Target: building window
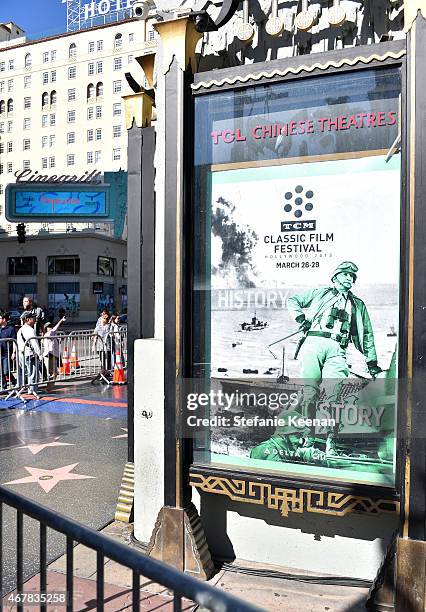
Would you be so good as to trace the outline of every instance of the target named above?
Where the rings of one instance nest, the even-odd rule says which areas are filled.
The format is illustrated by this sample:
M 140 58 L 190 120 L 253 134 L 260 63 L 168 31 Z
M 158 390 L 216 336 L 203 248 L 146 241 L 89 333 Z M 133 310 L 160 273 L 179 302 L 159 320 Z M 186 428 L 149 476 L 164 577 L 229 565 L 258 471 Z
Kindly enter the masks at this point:
M 77 256 L 52 256 L 48 258 L 48 275 L 76 275 L 80 273 L 80 258 Z
M 5 65 L 6 65 L 4 61 L 2 62 L 0 62 L 0 72 L 4 72 L 5 70 Z
M 123 278 L 127 279 L 127 260 L 123 260 L 122 265 L 122 276 Z
M 49 61 L 49 52 L 47 51 L 45 52 L 43 52 L 43 63 L 45 63 Z
M 102 106 L 96 106 L 96 119 L 102 118 Z
M 31 165 L 30 167 L 30 160 L 24 160 L 23 163 L 23 168 L 24 170 L 29 169 L 30 169 Z
M 49 97 L 48 92 L 43 92 L 42 97 L 42 107 L 43 109 L 47 107 L 48 107 L 49 101 Z
M 8 82 L 8 92 L 9 92 L 13 91 L 14 83 L 13 79 L 9 79 Z
M 6 110 L 6 102 L 3 100 L 1 100 L 0 103 L 0 114 L 4 114 Z
M 75 155 L 73 154 L 67 154 L 67 166 L 70 166 L 75 165 Z
M 9 153 L 13 152 L 13 143 L 14 142 L 10 141 L 8 142 L 7 143 L 7 152 Z
M 97 262 L 97 274 L 99 275 L 113 277 L 115 274 L 115 259 L 103 256 L 99 256 Z
M 4 172 L 4 164 L 2 163 L 0 163 L 0 174 L 3 174 Z
M 0 84 L 0 93 L 4 93 L 5 89 L 5 81 L 1 81 Z
M 51 53 L 51 60 L 52 62 L 56 61 L 57 53 L 57 51 L 56 50 L 52 50 Z
M 55 115 L 54 113 L 50 115 L 50 125 L 52 126 L 56 125 L 56 113 Z
M 42 127 L 46 127 L 48 123 L 48 115 L 42 115 Z
M 121 149 L 119 148 L 114 148 L 113 151 L 113 161 L 119 161 L 121 158 Z
M 94 98 L 95 96 L 95 87 L 91 82 L 87 87 L 87 99 L 89 100 Z
M 61 309 L 65 310 L 67 316 L 76 316 L 80 309 L 80 282 L 48 282 L 48 304 L 49 310 L 56 313 Z
M 32 58 L 30 53 L 28 53 L 25 55 L 24 62 L 25 69 L 31 69 L 32 65 Z
M 76 89 L 74 88 L 70 88 L 72 89 L 68 89 L 68 101 L 72 101 L 76 100 Z
M 120 116 L 121 114 L 121 104 L 120 102 L 118 103 L 114 103 L 113 106 L 113 116 Z
M 44 85 L 49 83 L 49 74 L 48 72 L 44 72 L 42 76 L 42 80 L 43 84 Z
M 103 40 L 98 40 L 97 43 L 97 51 L 102 51 L 104 47 L 103 42 Z
M 113 126 L 113 137 L 116 138 L 121 137 L 121 126 L 119 125 L 115 125 L 117 126 Z
M 117 33 L 114 38 L 114 49 L 117 50 L 122 48 L 123 42 L 123 38 L 121 33 Z
M 134 59 L 134 56 L 130 54 L 129 56 L 128 54 L 128 64 L 129 64 L 133 63 Z
M 5 143 L 0 142 L 0 154 L 4 154 L 4 148 L 5 150 L 4 144 Z
M 57 92 L 54 90 L 52 90 L 50 94 L 50 103 L 51 105 L 55 105 L 57 101 Z
M 9 59 L 9 70 L 14 70 L 14 59 Z
M 42 167 L 43 169 L 47 169 L 48 165 L 48 159 L 47 157 L 43 157 L 42 160 Z
M 31 143 L 30 139 L 24 139 L 23 142 L 23 149 L 24 151 L 32 149 L 31 148 Z
M 7 131 L 8 133 L 12 132 L 13 128 L 13 121 L 8 121 L 7 124 Z
M 28 88 L 31 87 L 31 75 L 28 75 L 24 76 L 24 88 Z
M 68 69 L 68 79 L 75 79 L 76 77 L 76 66 L 70 66 Z
M 148 40 L 151 42 L 155 40 L 155 32 L 154 30 L 150 30 L 148 36 Z
M 13 171 L 13 165 L 10 161 L 8 164 L 7 162 L 7 171 L 10 175 Z
M 88 107 L 87 110 L 87 118 L 88 120 L 92 120 L 94 117 L 94 107 Z
M 46 148 L 48 145 L 48 136 L 42 136 L 42 148 Z
M 4 189 L 3 184 L 0 184 L 0 194 L 1 196 L 4 192 Z
M 88 164 L 92 164 L 93 162 L 93 152 L 87 152 L 87 162 Z
M 88 51 L 89 53 L 93 53 L 95 50 L 95 43 L 94 41 L 90 41 L 88 44 Z
M 24 97 L 24 109 L 30 109 L 31 107 L 31 97 Z
M 56 164 L 55 159 L 55 157 L 53 156 L 49 158 L 49 166 L 50 168 L 54 168 Z
M 0 133 L 4 133 L 4 129 L 5 125 L 4 122 L 0 122 Z
M 94 160 L 95 164 L 97 164 L 101 163 L 101 151 L 95 151 L 95 155 Z
M 31 119 L 29 118 L 24 118 L 23 123 L 23 129 L 26 130 L 30 129 L 31 127 Z
M 114 62 L 113 67 L 114 70 L 121 70 L 122 68 L 122 58 L 120 57 L 118 58 L 114 58 Z
M 56 70 L 52 70 L 54 71 L 51 71 L 51 82 L 56 82 L 56 77 L 57 75 Z
M 129 43 L 135 42 L 134 41 L 134 33 L 129 33 Z
M 55 141 L 56 137 L 53 133 L 53 135 L 50 135 L 49 140 L 49 146 L 52 147 L 55 145 Z
M 88 131 L 87 129 L 87 141 L 89 142 L 93 141 L 94 137 L 94 131 L 93 129 L 89 129 Z
M 68 111 L 67 116 L 68 123 L 75 122 L 76 117 L 76 113 L 73 109 L 72 111 Z
M 103 96 L 104 87 L 102 82 L 98 82 L 96 86 L 96 95 L 98 98 Z
M 76 57 L 77 53 L 77 48 L 75 43 L 71 43 L 69 47 L 69 53 L 68 55 L 70 59 L 72 59 Z
M 8 258 L 8 272 L 9 276 L 29 276 L 34 275 L 38 273 L 38 264 L 37 257 L 30 257 L 12 257 Z
M 14 109 L 13 103 L 13 99 L 9 99 L 7 103 L 7 112 L 9 113 L 13 112 L 13 107 Z
M 121 92 L 122 90 L 122 81 L 120 80 L 118 80 L 113 82 L 113 93 L 116 94 Z
M 97 128 L 96 131 L 96 140 L 98 141 L 102 139 L 102 130 L 101 128 Z
M 96 64 L 96 73 L 98 74 L 102 74 L 103 72 L 103 62 L 101 61 L 97 61 Z
M 95 74 L 95 64 L 94 62 L 90 62 L 88 65 L 88 75 L 91 76 Z
M 74 144 L 75 142 L 75 132 L 69 132 L 67 135 L 67 144 Z
M 32 298 L 35 303 L 37 300 L 37 282 L 24 282 L 22 283 L 9 283 L 9 304 L 10 308 L 17 309 L 22 307 L 22 300 L 24 296 L 28 296 Z

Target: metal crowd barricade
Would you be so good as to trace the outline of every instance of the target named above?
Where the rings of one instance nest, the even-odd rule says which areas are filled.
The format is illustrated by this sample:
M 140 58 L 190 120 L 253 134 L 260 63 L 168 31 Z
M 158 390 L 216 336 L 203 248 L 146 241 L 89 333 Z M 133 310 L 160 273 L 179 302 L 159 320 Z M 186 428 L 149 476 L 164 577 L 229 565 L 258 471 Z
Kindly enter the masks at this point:
M 40 385 L 45 386 L 48 392 L 53 391 L 57 382 L 87 378 L 106 384 L 124 384 L 126 380 L 127 358 L 127 328 L 120 328 L 115 331 L 109 332 L 103 338 L 89 330 L 75 330 L 68 334 L 57 332 L 53 335 L 35 336 L 29 339 L 19 348 L 18 343 L 12 339 L 0 340 L 1 351 L 0 366 L 0 396 L 18 397 L 25 402 L 24 394 L 26 390 L 33 395 L 38 395 Z
M 8 398 L 13 395 L 17 395 L 21 386 L 22 377 L 22 373 L 20 369 L 18 355 L 18 349 L 17 340 L 10 338 L 5 339 L 0 339 L 0 394 L 5 394 Z

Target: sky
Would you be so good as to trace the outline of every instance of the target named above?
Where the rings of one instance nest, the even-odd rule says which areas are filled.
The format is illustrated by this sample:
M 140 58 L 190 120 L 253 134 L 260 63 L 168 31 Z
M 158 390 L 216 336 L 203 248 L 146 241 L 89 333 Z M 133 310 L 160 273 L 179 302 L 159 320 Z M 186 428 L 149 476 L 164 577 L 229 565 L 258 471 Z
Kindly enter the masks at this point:
M 59 0 L 0 0 L 0 23 L 12 21 L 23 28 L 26 33 L 27 37 L 32 39 L 52 35 L 66 31 L 66 4 Z

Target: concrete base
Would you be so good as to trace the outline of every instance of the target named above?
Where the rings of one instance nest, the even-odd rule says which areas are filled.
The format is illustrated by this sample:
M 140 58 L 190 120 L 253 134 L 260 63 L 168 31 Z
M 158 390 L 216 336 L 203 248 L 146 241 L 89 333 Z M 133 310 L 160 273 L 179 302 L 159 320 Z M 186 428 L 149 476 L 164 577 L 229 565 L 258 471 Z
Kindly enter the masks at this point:
M 134 414 L 134 423 L 135 439 L 134 443 L 135 473 L 134 532 L 136 539 L 142 542 L 149 542 L 158 515 L 164 504 L 164 389 L 163 379 L 164 342 L 156 339 L 143 339 L 135 341 L 134 347 L 135 380 L 134 395 L 135 399 Z
M 188 508 L 184 509 L 172 507 L 163 507 L 160 512 L 146 553 L 180 570 L 204 580 L 211 578 L 214 574 L 215 570 L 196 508 L 192 503 Z
M 426 542 L 400 538 L 397 542 L 396 569 L 396 584 L 395 607 L 395 612 L 424 612 L 426 609 Z

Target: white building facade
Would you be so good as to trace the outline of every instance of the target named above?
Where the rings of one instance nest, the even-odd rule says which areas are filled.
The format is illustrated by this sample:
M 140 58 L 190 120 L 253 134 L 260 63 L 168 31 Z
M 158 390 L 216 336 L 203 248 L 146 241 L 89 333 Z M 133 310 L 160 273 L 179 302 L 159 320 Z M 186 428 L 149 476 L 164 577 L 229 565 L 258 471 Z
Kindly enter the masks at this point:
M 132 19 L 28 42 L 21 28 L 12 23 L 0 24 L 0 227 L 8 233 L 15 232 L 15 225 L 5 219 L 5 191 L 7 184 L 16 182 L 15 174 L 26 169 L 49 175 L 81 175 L 86 171 L 115 171 L 127 169 L 127 137 L 122 96 L 133 93 L 124 76 L 129 71 L 142 84 L 145 76 L 134 58 L 156 47 L 155 34 L 150 23 Z M 46 222 L 27 224 L 26 232 L 30 234 L 88 228 L 112 235 L 112 224 L 100 223 L 69 224 Z

